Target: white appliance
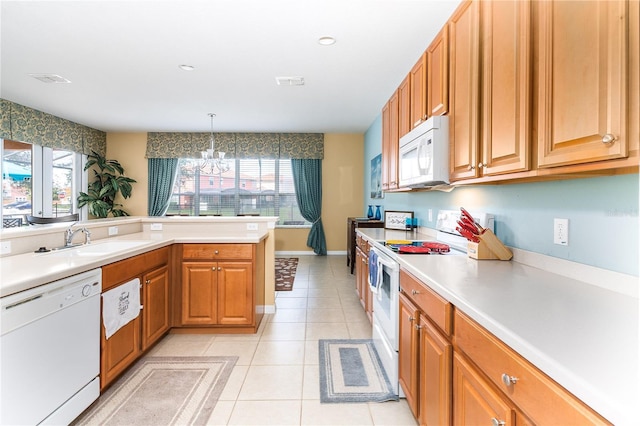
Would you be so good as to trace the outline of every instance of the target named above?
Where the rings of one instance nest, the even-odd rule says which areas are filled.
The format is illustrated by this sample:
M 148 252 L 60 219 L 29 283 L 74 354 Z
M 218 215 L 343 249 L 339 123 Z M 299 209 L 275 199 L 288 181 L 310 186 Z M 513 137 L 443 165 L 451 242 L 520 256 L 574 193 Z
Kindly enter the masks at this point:
M 399 187 L 426 187 L 440 185 L 449 183 L 449 143 L 448 130 L 449 116 L 432 116 L 402 137 L 399 142 Z
M 0 299 L 1 318 L 0 351 L 0 425 L 30 424 L 69 424 L 99 397 L 100 335 L 100 295 L 102 287 L 101 268 L 93 270 Z
M 400 267 L 393 246 L 389 245 L 380 246 L 376 244 L 370 249 L 370 263 L 374 258 L 376 262 L 375 268 L 381 272 L 377 274 L 379 283 L 371 287 L 374 292 L 373 301 L 373 321 L 372 338 L 376 349 L 386 373 L 395 392 L 400 396 L 404 396 L 399 383 L 399 300 L 400 287 L 399 278 Z M 425 254 L 431 256 L 466 255 L 467 240 L 455 231 L 456 223 L 460 216 L 460 211 L 440 210 L 438 214 L 436 228 L 436 242 L 444 243 L 450 246 L 450 252 L 439 254 Z M 481 226 L 493 230 L 494 224 L 494 216 L 489 213 L 470 213 Z M 421 254 L 405 254 L 401 256 L 418 256 Z M 421 245 L 423 241 L 413 243 L 413 245 Z

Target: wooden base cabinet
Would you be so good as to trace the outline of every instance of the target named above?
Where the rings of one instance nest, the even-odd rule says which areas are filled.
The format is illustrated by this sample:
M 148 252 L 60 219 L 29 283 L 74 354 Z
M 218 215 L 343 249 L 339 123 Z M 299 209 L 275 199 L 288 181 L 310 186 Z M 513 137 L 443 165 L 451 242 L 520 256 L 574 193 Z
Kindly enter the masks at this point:
M 453 423 L 457 425 L 498 425 L 510 426 L 515 424 L 515 412 L 509 402 L 503 399 L 499 393 L 492 389 L 465 359 L 460 354 L 455 354 L 453 363 L 454 395 L 454 406 Z
M 150 347 L 169 331 L 170 326 L 169 319 L 169 248 L 163 248 L 107 265 L 103 267 L 103 293 L 136 278 L 140 280 L 140 300 L 142 308 L 139 316 L 122 327 L 107 340 L 104 329 L 101 325 L 101 390 L 109 385 Z
M 182 250 L 180 324 L 184 326 L 233 326 L 255 327 L 260 318 L 256 318 L 256 301 L 259 290 L 256 267 L 257 251 L 256 244 L 184 244 Z
M 401 271 L 400 278 L 401 291 L 400 295 L 399 330 L 399 380 L 406 397 L 409 406 L 421 425 L 431 425 L 435 426 L 451 424 L 452 394 L 451 388 L 452 378 L 452 361 L 453 347 L 450 341 L 452 305 L 447 302 L 405 271 Z
M 356 275 L 356 289 L 362 306 L 365 311 L 370 322 L 372 322 L 373 304 L 373 295 L 370 289 L 368 278 L 369 274 L 369 243 L 358 235 L 356 238 Z

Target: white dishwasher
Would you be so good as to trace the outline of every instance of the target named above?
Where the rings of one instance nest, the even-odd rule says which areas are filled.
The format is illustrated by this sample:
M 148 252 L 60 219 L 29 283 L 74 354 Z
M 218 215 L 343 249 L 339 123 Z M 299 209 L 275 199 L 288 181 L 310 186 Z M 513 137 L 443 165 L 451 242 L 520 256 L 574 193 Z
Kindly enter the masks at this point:
M 0 425 L 69 424 L 99 396 L 100 334 L 100 296 L 102 285 L 101 269 L 99 268 L 0 299 L 1 315 L 0 354 Z

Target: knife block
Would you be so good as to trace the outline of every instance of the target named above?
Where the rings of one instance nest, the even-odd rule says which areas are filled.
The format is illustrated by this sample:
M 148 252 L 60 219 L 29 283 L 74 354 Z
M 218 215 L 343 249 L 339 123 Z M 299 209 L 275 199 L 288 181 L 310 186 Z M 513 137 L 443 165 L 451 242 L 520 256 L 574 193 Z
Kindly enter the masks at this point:
M 510 260 L 513 256 L 512 252 L 497 238 L 490 229 L 486 229 L 483 233 L 479 235 L 480 241 L 479 243 L 469 242 L 467 249 L 468 257 L 481 260 L 484 259 L 489 259 Z

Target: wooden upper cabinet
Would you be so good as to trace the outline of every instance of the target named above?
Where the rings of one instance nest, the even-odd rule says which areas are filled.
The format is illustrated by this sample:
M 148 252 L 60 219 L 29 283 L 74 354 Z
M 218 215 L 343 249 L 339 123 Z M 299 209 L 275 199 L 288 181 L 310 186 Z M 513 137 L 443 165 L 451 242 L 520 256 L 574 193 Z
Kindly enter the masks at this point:
M 398 188 L 398 176 L 399 124 L 399 92 L 397 89 L 382 110 L 382 187 L 383 191 L 394 190 Z
M 434 39 L 426 51 L 427 73 L 426 98 L 427 100 L 426 110 L 428 116 L 436 116 L 446 114 L 449 110 L 449 86 L 448 74 L 449 72 L 449 52 L 448 27 L 445 25 L 438 35 Z
M 455 180 L 478 177 L 479 173 L 476 167 L 478 154 L 479 136 L 479 1 L 465 1 L 457 9 L 448 24 L 449 36 L 449 116 L 450 160 L 450 179 Z
M 409 74 L 411 97 L 410 105 L 411 105 L 410 123 L 412 128 L 417 126 L 427 119 L 427 56 L 425 52 L 413 67 Z
M 630 2 L 625 0 L 615 1 L 537 2 L 538 48 L 538 101 L 537 110 L 538 168 L 592 162 L 609 159 L 623 158 L 628 155 L 627 122 L 628 95 L 627 84 L 627 51 L 628 21 L 627 10 Z
M 481 175 L 488 175 L 530 170 L 531 116 L 531 48 L 531 3 L 527 0 L 499 1 L 481 2 L 482 28 L 482 135 L 481 143 L 482 155 L 477 166 Z
M 400 85 L 398 89 L 398 134 L 399 138 L 408 133 L 412 128 L 410 120 L 411 103 L 410 82 L 409 76 L 407 76 Z

